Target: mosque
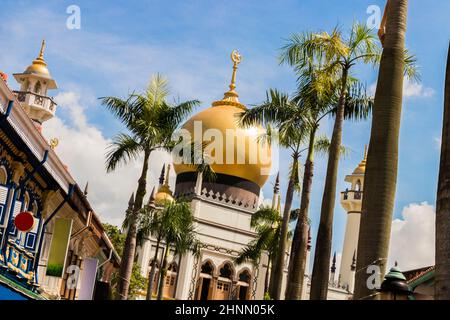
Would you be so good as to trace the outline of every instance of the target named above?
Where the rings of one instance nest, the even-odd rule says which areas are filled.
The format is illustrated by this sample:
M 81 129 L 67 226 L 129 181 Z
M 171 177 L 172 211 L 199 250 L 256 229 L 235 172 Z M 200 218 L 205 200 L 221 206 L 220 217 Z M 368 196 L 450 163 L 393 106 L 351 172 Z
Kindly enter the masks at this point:
M 83 192 L 71 175 L 68 168 L 57 155 L 57 139 L 46 140 L 41 133 L 45 128 L 45 122 L 55 116 L 57 104 L 47 91 L 57 89 L 57 83 L 51 76 L 44 58 L 45 43 L 43 42 L 39 55 L 25 71 L 13 75 L 20 88 L 14 91 L 9 87 L 7 75 L 0 73 L 0 299 L 84 299 L 105 298 L 112 272 L 120 266 L 120 260 L 105 232 L 97 215 L 89 202 L 87 186 Z M 173 163 L 163 167 L 158 185 L 151 194 L 149 202 L 156 207 L 180 197 L 189 199 L 195 219 L 197 238 L 201 244 L 200 253 L 177 256 L 173 250 L 169 250 L 169 268 L 163 287 L 164 299 L 201 300 L 263 300 L 266 276 L 270 274 L 267 254 L 255 265 L 249 262 L 238 265 L 234 259 L 257 235 L 250 225 L 251 216 L 261 205 L 260 191 L 268 179 L 272 163 L 270 146 L 254 142 L 263 128 L 258 127 L 243 129 L 237 127 L 236 114 L 247 108 L 240 102 L 236 87 L 236 73 L 241 57 L 235 50 L 232 54 L 233 68 L 229 89 L 222 98 L 189 119 L 182 128 L 193 136 L 199 133 L 197 124 L 201 123 L 200 134 L 203 137 L 212 131 L 226 139 L 227 150 L 215 150 L 215 157 L 227 161 L 213 163 L 212 167 L 216 175 L 215 180 L 208 180 L 191 165 L 179 161 L 174 154 Z M 350 186 L 341 192 L 340 202 L 347 214 L 347 219 L 340 268 L 337 274 L 336 253 L 330 263 L 328 300 L 350 300 L 353 294 L 359 229 L 366 163 L 366 151 L 364 157 L 352 173 L 344 177 Z M 431 299 L 434 280 L 434 266 L 404 272 L 405 277 L 394 267 L 388 275 L 404 279 L 414 291 L 416 299 Z M 156 252 L 156 239 L 149 237 L 137 248 L 136 261 L 143 276 L 148 277 L 153 258 L 157 256 L 156 265 L 160 266 L 164 244 Z M 274 184 L 272 207 L 280 209 L 279 179 Z M 307 267 L 302 299 L 309 299 L 310 271 Z M 285 289 L 289 263 L 290 243 L 285 253 L 285 264 L 282 293 Z M 18 217 L 25 217 L 32 222 L 28 228 L 19 230 Z M 169 184 L 172 165 L 176 174 L 174 190 Z M 81 272 L 79 281 L 73 282 L 75 271 Z M 311 245 L 308 245 L 307 266 L 309 266 Z
M 264 157 L 257 157 L 258 161 L 251 161 L 251 146 L 262 128 L 238 129 L 236 115 L 247 108 L 240 102 L 236 87 L 236 73 L 240 58 L 238 52 L 232 51 L 233 70 L 229 89 L 221 100 L 216 101 L 208 108 L 192 116 L 182 127 L 194 136 L 196 123 L 201 123 L 203 132 L 213 129 L 226 136 L 228 132 L 240 132 L 239 136 L 245 143 L 245 148 L 239 148 L 237 143 L 230 144 L 234 148 L 232 154 L 246 160 L 240 163 L 214 163 L 212 167 L 217 176 L 213 182 L 202 178 L 202 174 L 196 172 L 194 166 L 181 163 L 174 157 L 174 167 L 176 175 L 175 188 L 173 192 L 169 185 L 170 164 L 162 170 L 158 189 L 150 197 L 150 202 L 158 205 L 178 197 L 189 199 L 195 218 L 197 237 L 202 247 L 199 255 L 188 254 L 178 258 L 172 250 L 169 256 L 168 272 L 164 284 L 163 297 L 168 299 L 209 300 L 260 300 L 264 298 L 264 281 L 268 270 L 267 255 L 263 256 L 258 265 L 253 265 L 249 262 L 238 265 L 233 261 L 256 235 L 250 224 L 251 215 L 260 207 L 260 190 L 269 178 L 271 161 L 263 161 Z M 353 291 L 356 253 L 364 178 L 366 155 L 354 172 L 346 177 L 346 181 L 350 183 L 350 188 L 341 193 L 341 203 L 347 212 L 347 224 L 340 270 L 336 276 L 336 258 L 332 261 L 329 291 L 329 299 L 350 299 Z M 148 277 L 156 248 L 156 239 L 149 237 L 137 249 L 137 262 L 144 277 Z M 279 182 L 277 178 L 274 189 L 272 207 L 280 208 Z M 290 244 L 285 253 L 285 267 L 282 293 L 285 291 L 289 260 Z M 309 299 L 310 275 L 307 269 L 303 295 L 303 299 Z M 257 155 L 271 154 L 269 146 L 257 143 Z M 163 258 L 158 258 L 155 264 L 159 267 Z M 155 255 L 162 257 L 163 248 Z M 309 245 L 307 262 L 309 266 L 310 247 Z M 223 147 L 223 160 L 227 155 Z M 152 287 L 156 290 L 156 284 Z

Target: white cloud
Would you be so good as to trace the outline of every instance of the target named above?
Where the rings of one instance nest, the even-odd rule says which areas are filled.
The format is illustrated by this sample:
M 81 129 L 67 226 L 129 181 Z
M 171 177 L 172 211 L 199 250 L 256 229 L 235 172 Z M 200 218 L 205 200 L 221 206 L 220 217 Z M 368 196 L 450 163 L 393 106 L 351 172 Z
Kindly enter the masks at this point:
M 401 270 L 408 270 L 421 267 L 433 265 L 435 256 L 435 211 L 434 207 L 426 202 L 419 204 L 411 204 L 403 208 L 402 215 L 402 219 L 394 219 L 392 226 L 390 247 L 388 268 L 398 261 Z
M 59 143 L 55 150 L 58 155 L 67 166 L 70 172 L 82 189 L 89 180 L 89 193 L 88 197 L 96 213 L 105 221 L 121 226 L 130 194 L 136 189 L 141 167 L 140 161 L 133 161 L 126 165 L 118 168 L 115 172 L 107 174 L 105 170 L 105 151 L 111 140 L 105 137 L 99 129 L 87 121 L 85 112 L 86 108 L 82 103 L 80 95 L 76 92 L 62 92 L 55 97 L 62 111 L 68 112 L 70 121 L 66 121 L 56 117 L 43 124 L 43 134 L 48 139 L 55 137 L 59 138 Z M 171 161 L 170 156 L 164 152 L 155 152 L 151 157 L 151 166 L 148 176 L 148 195 L 151 191 L 151 188 L 156 185 L 162 165 Z M 172 168 L 172 186 L 174 181 L 174 174 Z
M 412 82 L 409 80 L 405 78 L 404 83 L 403 91 L 404 93 L 404 97 L 410 98 L 413 97 L 424 98 L 428 98 L 433 96 L 435 92 L 432 88 L 424 86 L 423 84 Z
M 435 92 L 433 88 L 424 86 L 423 84 L 410 81 L 405 76 L 403 86 L 403 96 L 406 98 L 429 98 L 433 96 Z M 374 83 L 369 86 L 368 91 L 369 94 L 374 96 L 376 91 L 376 87 L 377 85 L 378 84 Z

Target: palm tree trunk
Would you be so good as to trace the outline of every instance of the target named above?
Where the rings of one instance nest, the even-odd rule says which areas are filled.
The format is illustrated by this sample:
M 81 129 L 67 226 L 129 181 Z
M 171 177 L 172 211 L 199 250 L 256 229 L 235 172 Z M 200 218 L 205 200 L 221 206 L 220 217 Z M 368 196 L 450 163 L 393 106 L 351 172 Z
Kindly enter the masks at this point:
M 264 289 L 264 295 L 267 291 L 268 293 L 269 287 L 270 269 L 271 265 L 271 260 L 272 258 L 270 253 L 268 256 L 268 258 L 267 267 L 265 276 Z
M 398 159 L 398 141 L 402 106 L 404 67 L 404 48 L 408 0 L 389 0 L 387 6 L 387 17 L 386 30 L 373 111 L 372 127 L 366 168 L 359 239 L 357 254 L 357 269 L 355 283 L 355 299 L 375 298 L 376 289 L 369 286 L 368 279 L 373 273 L 367 275 L 367 266 L 377 264 L 380 268 L 380 282 L 386 270 L 386 264 L 387 260 L 396 187 Z
M 325 184 L 321 207 L 321 214 L 319 227 L 315 249 L 314 263 L 311 284 L 311 289 L 310 300 L 326 300 L 327 296 L 329 275 L 329 268 L 331 252 L 332 238 L 333 215 L 334 211 L 336 192 L 336 185 L 342 138 L 342 132 L 344 117 L 344 108 L 346 101 L 346 91 L 349 66 L 345 66 L 343 72 L 341 82 L 340 96 L 334 125 L 331 142 L 330 143 Z
M 278 272 L 277 267 L 277 252 L 275 252 L 272 254 L 272 258 L 270 272 L 269 286 L 268 290 L 270 298 L 273 299 L 276 295 L 276 280 L 277 282 L 276 273 Z
M 183 254 L 179 254 L 178 261 L 178 262 L 177 274 L 175 282 L 174 297 L 172 298 L 176 298 L 176 294 L 178 287 L 180 271 L 180 268 L 183 255 L 184 256 Z
M 435 292 L 435 299 L 444 300 L 450 300 L 450 221 L 449 217 L 450 213 L 450 145 L 450 56 L 450 47 L 449 45 L 446 75 L 444 111 L 441 150 L 439 177 L 437 196 L 436 213 L 436 269 Z
M 148 169 L 150 152 L 149 150 L 145 150 L 142 171 L 138 183 L 138 187 L 136 192 L 136 196 L 131 217 L 123 252 L 119 275 L 119 280 L 117 292 L 120 300 L 127 300 L 128 296 L 131 275 L 135 256 L 136 246 L 137 224 L 138 220 L 136 215 L 141 208 L 146 191 L 146 178 Z
M 276 265 L 276 269 L 274 286 L 275 286 L 274 290 L 275 296 L 273 297 L 276 301 L 281 299 L 282 286 L 284 275 L 286 244 L 287 246 L 287 237 L 290 218 L 290 212 L 291 210 L 294 192 L 295 178 L 296 180 L 295 174 L 297 174 L 298 162 L 299 155 L 295 152 L 293 155 L 293 161 L 292 172 L 289 181 L 286 196 L 286 200 L 283 213 L 283 219 L 280 234 L 279 250 L 276 256 L 277 261 Z
M 157 300 L 162 300 L 163 295 L 163 291 L 165 282 L 165 278 L 167 270 L 167 260 L 168 252 L 170 248 L 170 244 L 166 241 L 166 245 L 160 273 L 159 285 L 158 289 Z
M 290 264 L 287 285 L 286 296 L 286 300 L 300 300 L 302 292 L 305 273 L 308 241 L 308 231 L 309 227 L 308 218 L 308 213 L 310 201 L 313 176 L 314 166 L 314 148 L 316 129 L 315 127 L 310 133 L 308 153 L 305 165 L 305 170 L 303 178 L 301 199 L 300 212 L 296 226 L 292 243 Z
M 156 264 L 158 256 L 159 248 L 160 248 L 161 236 L 158 236 L 157 240 L 156 249 L 152 263 L 150 272 L 148 280 L 148 286 L 147 291 L 146 300 L 150 300 L 152 299 L 152 295 L 153 285 L 156 269 Z

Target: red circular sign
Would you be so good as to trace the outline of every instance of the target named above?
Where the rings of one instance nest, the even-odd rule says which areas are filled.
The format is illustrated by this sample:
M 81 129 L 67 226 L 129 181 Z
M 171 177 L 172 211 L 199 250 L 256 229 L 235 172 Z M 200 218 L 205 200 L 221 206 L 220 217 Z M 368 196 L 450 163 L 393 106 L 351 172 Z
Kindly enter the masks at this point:
M 32 213 L 27 211 L 17 214 L 14 220 L 14 224 L 15 226 L 19 231 L 26 232 L 30 231 L 33 228 L 34 224 L 34 218 Z

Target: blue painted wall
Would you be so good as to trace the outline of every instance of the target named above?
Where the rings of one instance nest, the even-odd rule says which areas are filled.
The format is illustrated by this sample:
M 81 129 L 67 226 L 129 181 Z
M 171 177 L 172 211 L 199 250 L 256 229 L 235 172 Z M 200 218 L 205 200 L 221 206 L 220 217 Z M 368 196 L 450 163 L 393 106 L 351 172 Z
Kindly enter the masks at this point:
M 0 300 L 29 300 L 29 299 L 17 292 L 7 287 L 2 284 L 0 284 Z

